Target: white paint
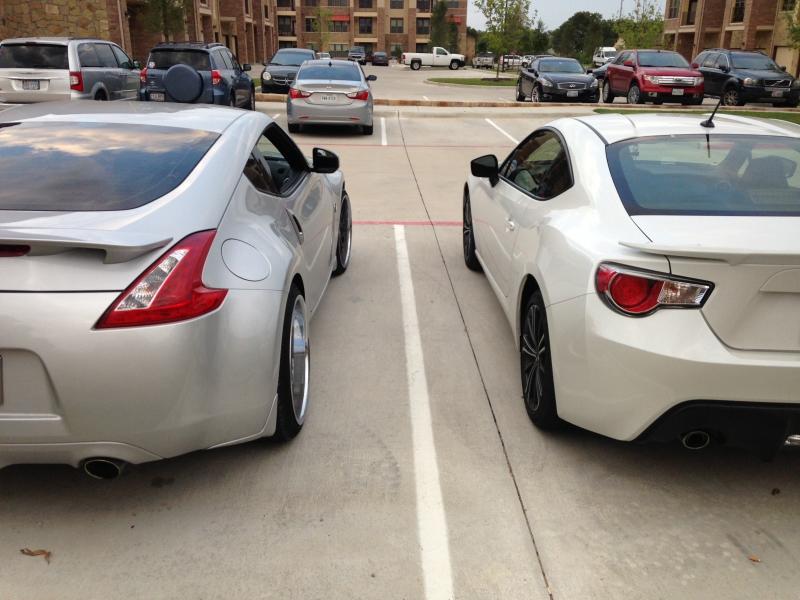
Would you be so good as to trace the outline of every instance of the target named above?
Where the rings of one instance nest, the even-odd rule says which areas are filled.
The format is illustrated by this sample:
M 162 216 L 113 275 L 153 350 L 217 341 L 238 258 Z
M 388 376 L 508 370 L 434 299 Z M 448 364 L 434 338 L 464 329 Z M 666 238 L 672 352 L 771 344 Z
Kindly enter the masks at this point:
M 447 525 L 442 496 L 433 431 L 423 351 L 420 334 L 413 283 L 404 226 L 394 225 L 404 333 L 407 377 L 411 420 L 417 512 L 417 522 L 426 600 L 450 600 L 454 598 Z
M 280 114 L 279 113 L 272 116 L 273 121 L 274 120 L 277 120 L 279 118 Z
M 489 118 L 485 118 L 485 121 L 506 137 L 516 145 L 520 142 L 512 136 L 507 132 L 500 127 Z
M 386 120 L 384 116 L 380 118 L 381 126 L 381 145 L 386 147 L 387 143 L 386 124 Z
M 422 98 L 427 101 L 429 101 L 429 98 L 427 96 L 423 95 Z

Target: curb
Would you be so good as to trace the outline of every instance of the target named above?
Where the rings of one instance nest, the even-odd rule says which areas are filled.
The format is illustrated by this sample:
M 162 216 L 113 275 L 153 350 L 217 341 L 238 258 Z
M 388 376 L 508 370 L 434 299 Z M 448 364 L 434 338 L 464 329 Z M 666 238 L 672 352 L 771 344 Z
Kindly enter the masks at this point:
M 513 88 L 513 85 L 490 85 L 449 83 L 447 83 L 432 81 L 431 79 L 425 79 L 424 84 L 447 87 L 468 88 L 475 88 L 484 89 L 488 88 L 495 89 L 506 89 Z M 509 81 L 517 81 L 509 78 Z

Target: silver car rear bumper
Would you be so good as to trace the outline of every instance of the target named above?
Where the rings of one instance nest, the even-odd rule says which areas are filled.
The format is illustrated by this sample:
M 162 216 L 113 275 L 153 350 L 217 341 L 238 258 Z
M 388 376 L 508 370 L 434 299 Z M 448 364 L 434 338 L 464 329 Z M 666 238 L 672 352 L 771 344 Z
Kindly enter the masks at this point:
M 369 126 L 373 124 L 373 110 L 372 103 L 368 101 L 354 101 L 350 104 L 322 105 L 309 103 L 303 99 L 287 99 L 287 115 L 288 123 L 295 124 L 340 124 L 363 125 Z

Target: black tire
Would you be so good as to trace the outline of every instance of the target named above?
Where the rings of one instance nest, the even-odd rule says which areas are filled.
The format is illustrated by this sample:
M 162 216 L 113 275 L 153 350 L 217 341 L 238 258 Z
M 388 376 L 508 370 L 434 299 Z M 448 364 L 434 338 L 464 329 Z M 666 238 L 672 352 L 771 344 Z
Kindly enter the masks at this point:
M 282 442 L 287 442 L 294 438 L 301 430 L 304 422 L 305 412 L 302 419 L 298 421 L 294 408 L 292 383 L 292 361 L 290 341 L 292 333 L 292 315 L 297 297 L 304 298 L 297 285 L 292 284 L 288 295 L 282 332 L 282 337 L 280 355 L 280 365 L 278 389 L 278 399 L 276 429 L 273 439 Z M 308 348 L 308 364 L 310 372 L 310 352 Z
M 463 211 L 462 231 L 463 249 L 465 263 L 468 269 L 477 272 L 482 272 L 482 267 L 477 257 L 471 212 L 471 206 L 468 189 L 464 188 L 463 201 L 462 205 Z
M 628 104 L 644 104 L 643 98 L 641 94 L 641 91 L 638 85 L 634 83 L 630 87 L 627 94 L 627 100 Z
M 452 60 L 449 65 L 449 69 L 452 70 L 458 70 L 460 65 L 459 66 L 459 62 L 455 60 Z
M 796 100 L 790 100 L 780 106 L 784 107 L 785 108 L 797 108 L 800 104 L 800 99 Z
M 346 271 L 350 262 L 352 246 L 352 217 L 349 197 L 346 191 L 342 192 L 339 223 L 339 236 L 337 241 L 336 254 L 336 266 L 333 272 L 334 277 L 340 275 Z
M 102 90 L 101 90 L 96 93 L 96 94 L 94 98 L 95 101 L 107 101 L 108 99 L 106 92 Z
M 290 123 L 288 125 L 288 129 L 289 133 L 299 133 L 300 131 L 300 124 Z
M 522 80 L 523 79 L 519 78 L 517 83 L 516 92 L 516 99 L 518 102 L 522 102 L 526 100 L 526 98 L 521 88 Z
M 373 134 L 374 126 L 372 125 L 363 125 L 361 129 L 363 134 L 366 135 L 371 135 Z
M 723 91 L 722 101 L 722 105 L 727 106 L 742 106 L 745 104 L 743 100 L 742 102 L 740 91 L 734 86 L 730 86 Z
M 558 416 L 553 377 L 548 326 L 545 308 L 541 292 L 537 290 L 526 299 L 522 314 L 520 340 L 520 360 L 523 401 L 530 420 L 540 429 L 550 430 L 562 427 L 564 423 Z
M 421 62 L 417 60 L 413 60 L 410 65 L 411 70 L 419 70 L 421 66 Z
M 613 93 L 609 84 L 606 80 L 602 81 L 601 95 L 603 103 L 613 103 L 615 96 Z
M 232 93 L 232 94 L 229 101 L 229 106 L 233 108 L 237 108 L 235 94 Z
M 256 88 L 251 88 L 250 93 L 249 107 L 248 105 L 249 110 L 254 111 L 256 110 L 255 89 Z
M 533 88 L 531 94 L 531 102 L 536 103 L 540 103 L 544 102 L 542 90 L 540 85 L 536 84 Z

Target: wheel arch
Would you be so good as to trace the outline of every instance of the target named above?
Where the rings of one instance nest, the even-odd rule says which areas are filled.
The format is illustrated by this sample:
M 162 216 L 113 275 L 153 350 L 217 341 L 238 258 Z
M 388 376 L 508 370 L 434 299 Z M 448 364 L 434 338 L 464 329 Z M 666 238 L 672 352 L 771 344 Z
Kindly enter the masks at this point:
M 525 305 L 529 297 L 534 293 L 538 291 L 542 291 L 538 280 L 532 274 L 528 273 L 522 280 L 519 287 L 516 303 L 514 330 L 515 343 L 518 347 L 521 327 Z

